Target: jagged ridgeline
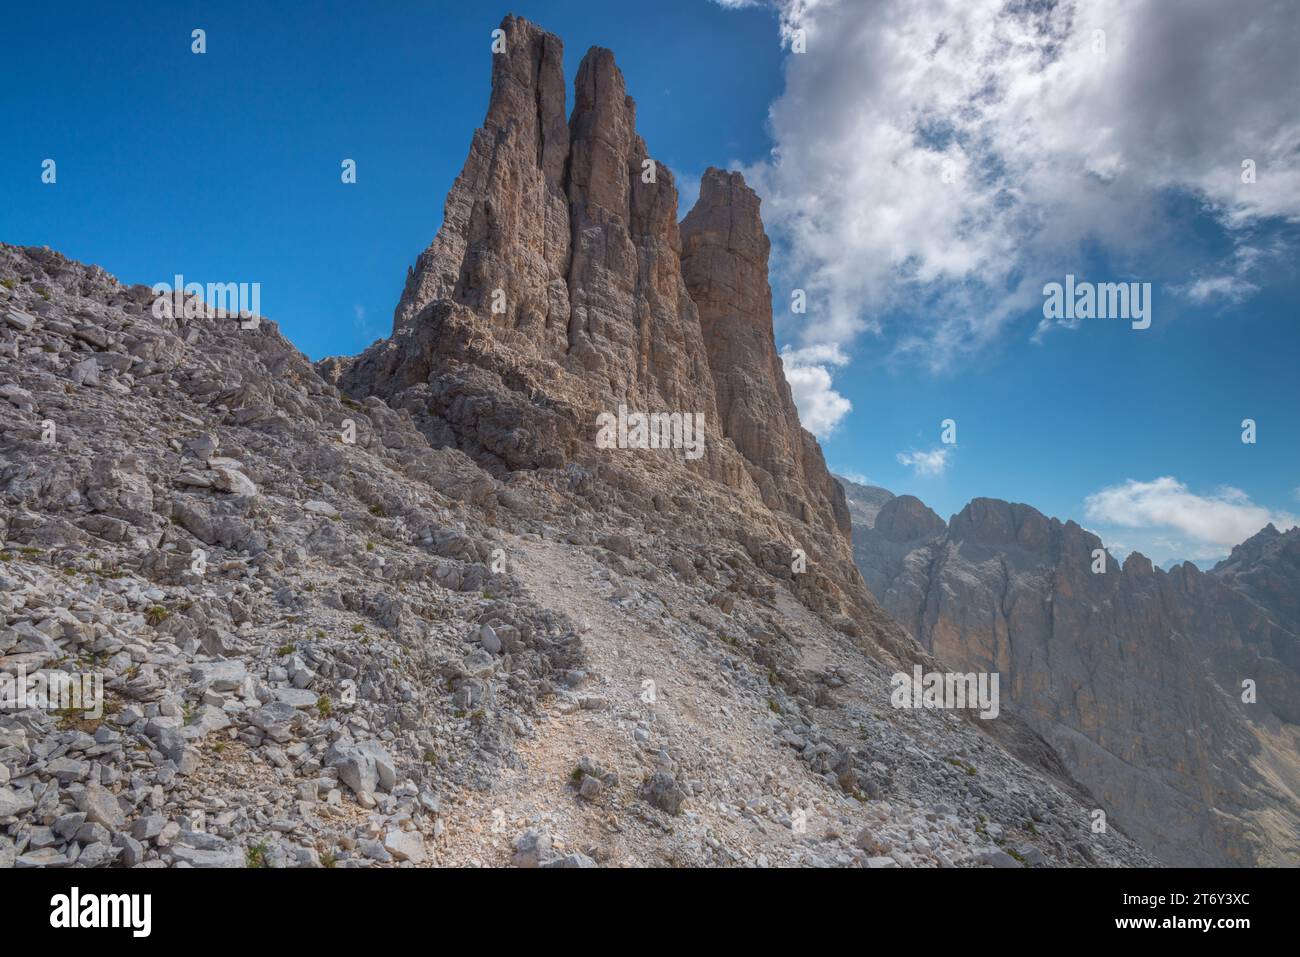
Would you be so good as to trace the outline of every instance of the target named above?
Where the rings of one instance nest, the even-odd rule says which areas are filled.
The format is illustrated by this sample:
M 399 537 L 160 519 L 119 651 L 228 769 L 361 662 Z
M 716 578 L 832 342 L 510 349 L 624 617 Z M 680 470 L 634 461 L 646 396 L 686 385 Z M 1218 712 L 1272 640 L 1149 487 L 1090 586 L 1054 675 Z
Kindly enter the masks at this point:
M 441 230 L 409 271 L 391 334 L 356 358 L 329 358 L 317 366 L 326 377 L 358 400 L 372 394 L 409 413 L 433 444 L 460 448 L 498 477 L 524 483 L 550 480 L 526 472 L 569 469 L 570 484 L 594 508 L 622 507 L 653 524 L 667 522 L 704 540 L 740 541 L 765 570 L 793 580 L 798 551 L 807 557 L 796 585 L 800 597 L 853 634 L 870 633 L 881 648 L 906 655 L 906 640 L 881 616 L 848 559 L 850 524 L 841 488 L 831 479 L 816 439 L 801 426 L 774 342 L 768 268 L 769 242 L 762 225 L 758 198 L 739 173 L 710 168 L 703 176 L 698 202 L 679 227 L 675 180 L 636 132 L 636 108 L 610 50 L 592 48 L 578 67 L 572 113 L 567 117 L 561 41 L 523 19 L 504 20 L 504 47 L 493 55 L 491 96 L 484 125 L 475 133 L 464 168 L 447 196 Z M 600 449 L 598 420 L 624 408 L 632 414 L 689 416 L 704 423 L 703 455 L 688 455 L 684 449 Z
M 867 582 L 887 611 L 933 654 L 954 667 L 1001 674 L 1003 693 L 1117 821 L 1163 861 L 1178 866 L 1300 864 L 1300 527 L 1282 533 L 1269 524 L 1208 573 L 1187 561 L 1166 572 L 1135 552 L 1121 564 L 1104 552 L 1100 538 L 1075 523 L 1050 519 L 1030 506 L 980 497 L 946 522 L 917 498 L 844 480 L 854 518 L 854 556 Z

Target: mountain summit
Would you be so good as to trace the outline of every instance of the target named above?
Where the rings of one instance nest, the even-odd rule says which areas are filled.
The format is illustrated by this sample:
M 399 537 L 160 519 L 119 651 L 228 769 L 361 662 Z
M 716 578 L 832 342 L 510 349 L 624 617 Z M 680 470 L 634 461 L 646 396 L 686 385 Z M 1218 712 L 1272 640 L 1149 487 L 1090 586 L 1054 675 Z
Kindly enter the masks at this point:
M 529 469 L 590 468 L 601 485 L 644 481 L 697 514 L 683 520 L 703 530 L 730 513 L 734 540 L 751 540 L 771 567 L 792 565 L 795 550 L 807 556 L 808 573 L 798 590 L 814 608 L 841 615 L 840 624 L 882 618 L 848 561 L 850 520 L 842 491 L 830 476 L 815 438 L 801 427 L 773 338 L 767 238 L 761 220 L 759 199 L 739 173 L 710 169 L 703 177 L 698 201 L 679 228 L 677 191 L 671 170 L 655 161 L 636 129 L 636 108 L 610 51 L 588 50 L 577 71 L 573 109 L 566 123 L 561 41 L 523 19 L 504 19 L 504 51 L 493 55 L 492 86 L 486 118 L 446 201 L 442 228 L 408 273 L 390 336 L 355 358 L 330 358 L 319 364 L 320 372 L 356 399 L 376 395 L 410 414 L 434 445 L 460 448 L 499 478 L 526 482 Z M 614 453 L 597 447 L 598 418 L 620 410 L 702 416 L 707 454 L 694 461 L 673 448 Z M 882 643 L 902 652 L 897 635 L 880 634 Z

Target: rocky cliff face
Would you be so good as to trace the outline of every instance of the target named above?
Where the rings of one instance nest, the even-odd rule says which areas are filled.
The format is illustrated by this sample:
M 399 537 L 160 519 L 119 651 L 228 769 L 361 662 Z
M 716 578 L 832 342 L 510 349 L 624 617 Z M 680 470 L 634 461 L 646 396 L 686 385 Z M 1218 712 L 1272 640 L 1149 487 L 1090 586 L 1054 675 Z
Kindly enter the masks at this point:
M 851 525 L 842 489 L 831 478 L 815 438 L 801 427 L 774 338 L 768 268 L 770 243 L 761 223 L 759 197 L 746 185 L 741 174 L 709 168 L 702 178 L 698 201 L 683 222 L 681 267 L 688 291 L 697 306 L 723 432 L 742 455 L 766 505 L 789 512 L 810 524 L 821 524 L 847 535 Z
M 1076 524 L 1047 518 L 1029 506 L 977 498 L 947 523 L 912 496 L 887 497 L 872 521 L 854 525 L 854 554 L 866 581 L 885 608 L 936 657 L 956 667 L 1000 672 L 1007 697 L 1057 750 L 1073 774 L 1096 794 L 1109 815 L 1169 864 L 1279 864 L 1300 862 L 1300 711 L 1300 675 L 1294 619 L 1288 618 L 1295 579 L 1295 529 L 1284 536 L 1265 529 L 1209 575 L 1187 562 L 1166 574 L 1137 553 L 1120 565 L 1107 555 L 1104 573 L 1092 572 L 1093 554 L 1102 542 Z M 879 491 L 847 483 L 850 500 L 880 500 Z M 1259 688 L 1256 704 L 1241 701 L 1245 679 Z
M 503 22 L 506 50 L 493 56 L 492 90 L 485 124 L 474 136 L 469 157 L 446 201 L 443 226 L 410 273 L 395 315 L 394 335 L 354 361 L 339 361 L 339 383 L 351 392 L 383 395 L 416 412 L 435 442 L 462 446 L 485 464 L 507 470 L 556 466 L 582 457 L 596 437 L 595 416 L 624 404 L 633 411 L 700 412 L 716 429 L 717 409 L 697 312 L 680 276 L 676 188 L 670 170 L 653 163 L 635 128 L 635 106 L 609 50 L 591 49 L 577 72 L 574 110 L 566 122 L 561 41 L 523 20 L 509 17 Z M 716 477 L 740 480 L 741 463 L 720 449 L 699 467 Z
M 506 50 L 494 55 L 489 111 L 446 203 L 443 226 L 408 275 L 390 337 L 354 359 L 336 358 L 319 363 L 321 374 L 357 399 L 375 395 L 410 414 L 434 445 L 460 448 L 499 478 L 528 482 L 527 471 L 579 468 L 592 474 L 592 498 L 649 489 L 660 517 L 675 513 L 677 529 L 741 541 L 765 570 L 790 578 L 802 600 L 852 633 L 869 631 L 878 645 L 903 656 L 915 651 L 875 606 L 849 561 L 847 508 L 814 437 L 801 428 L 774 343 L 767 266 L 769 246 L 759 215 L 759 200 L 737 172 L 708 171 L 697 204 L 678 230 L 677 193 L 671 171 L 656 163 L 635 128 L 636 108 L 610 51 L 593 47 L 578 66 L 573 110 L 566 123 L 561 41 L 522 19 L 504 20 Z M 674 449 L 612 450 L 597 448 L 597 416 L 617 413 L 621 405 L 630 411 L 700 414 L 705 424 L 705 454 L 693 459 Z M 807 556 L 807 571 L 792 575 L 796 549 Z
M 1293 528 L 1284 533 L 1279 532 L 1271 523 L 1253 537 L 1233 548 L 1228 558 L 1218 564 L 1213 570 L 1213 577 L 1244 593 L 1260 606 L 1268 610 L 1274 619 L 1294 633 L 1300 634 L 1300 528 Z

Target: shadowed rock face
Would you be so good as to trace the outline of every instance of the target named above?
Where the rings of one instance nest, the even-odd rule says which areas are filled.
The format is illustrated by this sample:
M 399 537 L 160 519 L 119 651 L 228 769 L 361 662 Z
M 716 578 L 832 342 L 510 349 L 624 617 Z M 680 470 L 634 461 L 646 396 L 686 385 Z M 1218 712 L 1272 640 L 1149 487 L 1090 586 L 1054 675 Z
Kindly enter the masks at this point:
M 1271 614 L 1274 619 L 1294 633 L 1300 634 L 1300 528 L 1293 528 L 1282 534 L 1271 523 L 1254 536 L 1233 549 L 1228 558 L 1218 564 L 1213 571 L 1213 576 L 1244 593 Z
M 877 599 L 928 651 L 955 668 L 1000 672 L 1004 694 L 1060 754 L 1071 772 L 1096 794 L 1108 816 L 1170 864 L 1294 864 L 1300 861 L 1300 768 L 1296 747 L 1300 729 L 1300 647 L 1293 617 L 1298 529 L 1283 535 L 1267 529 L 1233 551 L 1232 557 L 1207 575 L 1188 562 L 1165 574 L 1137 553 L 1120 566 L 1107 554 L 1104 573 L 1092 573 L 1093 553 L 1102 541 L 1074 523 L 1050 519 L 1028 506 L 977 498 L 946 524 L 911 495 L 887 499 L 872 521 L 854 524 L 854 558 Z M 1258 686 L 1257 704 L 1241 702 L 1242 681 L 1250 679 Z M 851 499 L 881 498 L 875 491 L 845 482 Z
M 374 395 L 407 412 L 435 446 L 458 447 L 500 479 L 519 472 L 583 467 L 613 488 L 657 492 L 660 513 L 686 512 L 679 521 L 706 529 L 729 513 L 727 539 L 742 541 L 764 568 L 789 576 L 795 549 L 806 552 L 811 569 L 796 581 L 801 598 L 854 635 L 884 620 L 848 559 L 850 522 L 842 491 L 829 475 L 818 443 L 801 426 L 774 342 L 767 265 L 769 249 L 756 196 L 738 173 L 709 170 L 698 203 L 679 230 L 673 173 L 654 161 L 636 129 L 636 108 L 610 51 L 594 47 L 584 56 L 576 75 L 573 110 L 566 123 L 561 41 L 524 20 L 509 16 L 503 23 L 507 51 L 494 55 L 489 112 L 446 202 L 443 226 L 407 276 L 391 335 L 354 359 L 332 358 L 317 365 L 323 376 L 357 399 Z M 627 410 L 703 415 L 706 454 L 692 461 L 679 450 L 612 451 L 596 448 L 597 416 Z M 902 650 L 910 645 L 890 622 L 884 644 Z
M 759 215 L 760 200 L 739 173 L 710 168 L 703 176 L 698 201 L 682 224 L 682 270 L 689 293 L 697 305 L 723 429 L 747 461 L 749 471 L 768 506 L 785 510 L 812 524 L 832 517 L 835 528 L 848 535 L 851 523 L 841 487 L 831 479 L 815 437 L 802 428 L 774 340 L 768 268 L 770 245 Z
M 631 410 L 702 413 L 707 424 L 717 423 L 717 408 L 696 309 L 682 281 L 678 257 L 677 194 L 671 171 L 655 165 L 653 182 L 643 182 L 648 151 L 635 130 L 635 108 L 610 51 L 594 48 L 585 55 L 577 73 L 574 110 L 566 123 L 561 41 L 520 18 L 505 19 L 506 52 L 494 55 L 492 93 L 484 126 L 475 134 L 466 164 L 447 198 L 443 226 L 411 270 L 395 315 L 394 334 L 339 370 L 339 383 L 353 393 L 382 394 L 410 408 L 436 442 L 458 445 L 486 464 L 505 469 L 557 467 L 580 456 L 595 438 L 595 416 L 624 404 Z M 744 463 L 724 455 L 706 455 L 700 469 L 716 479 L 738 482 Z

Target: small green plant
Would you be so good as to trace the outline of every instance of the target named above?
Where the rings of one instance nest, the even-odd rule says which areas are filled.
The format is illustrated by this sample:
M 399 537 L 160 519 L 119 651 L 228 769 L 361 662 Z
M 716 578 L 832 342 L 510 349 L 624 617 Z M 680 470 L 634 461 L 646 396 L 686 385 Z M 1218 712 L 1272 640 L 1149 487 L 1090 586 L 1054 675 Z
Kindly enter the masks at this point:
M 152 627 L 156 627 L 169 617 L 169 611 L 164 607 L 155 605 L 150 607 L 145 610 L 145 618 L 147 623 Z
M 10 290 L 15 289 L 17 284 L 12 278 L 6 278 L 0 281 L 0 285 L 2 285 L 6 288 Z
M 355 634 L 362 634 L 364 631 L 364 626 L 359 623 L 353 625 L 351 630 Z
M 321 696 L 317 702 L 317 709 L 319 714 L 322 719 L 328 719 L 332 713 L 332 704 L 331 699 L 327 696 Z
M 93 734 L 99 727 L 102 719 L 90 719 L 85 717 L 85 713 L 79 708 L 69 708 L 56 712 L 59 716 L 58 728 L 62 731 L 80 731 Z
M 281 645 L 277 650 L 277 654 L 280 656 L 286 656 L 291 654 L 296 650 L 296 646 L 292 644 Z
M 383 506 L 379 504 L 371 505 L 369 509 L 370 514 L 376 517 L 384 518 L 388 517 L 386 511 Z
M 268 865 L 267 854 L 267 846 L 263 842 L 249 846 L 246 850 L 246 866 L 250 868 L 266 868 Z
M 337 855 L 332 851 L 327 851 L 320 856 L 321 863 L 322 867 L 332 869 L 337 867 Z

